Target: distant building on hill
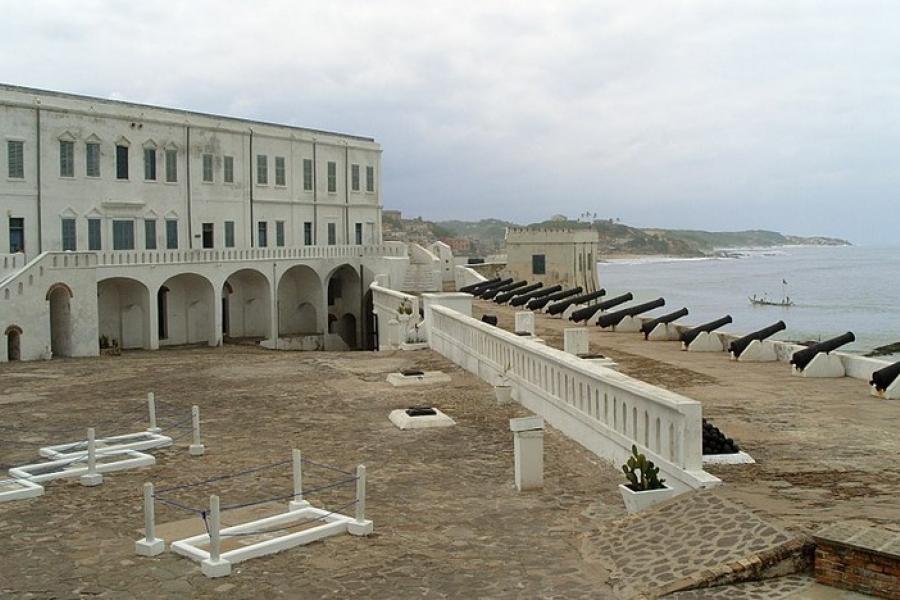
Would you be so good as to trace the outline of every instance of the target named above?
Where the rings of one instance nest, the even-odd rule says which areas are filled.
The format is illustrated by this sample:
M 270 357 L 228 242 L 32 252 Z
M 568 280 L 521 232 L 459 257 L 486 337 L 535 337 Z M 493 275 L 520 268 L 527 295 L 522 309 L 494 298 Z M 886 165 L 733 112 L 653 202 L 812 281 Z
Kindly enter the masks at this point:
M 538 281 L 550 286 L 560 284 L 566 287 L 581 286 L 587 293 L 599 288 L 596 266 L 599 255 L 599 233 L 592 229 L 516 228 L 508 228 L 506 235 L 507 264 L 506 273 L 509 277 L 528 280 L 529 282 Z

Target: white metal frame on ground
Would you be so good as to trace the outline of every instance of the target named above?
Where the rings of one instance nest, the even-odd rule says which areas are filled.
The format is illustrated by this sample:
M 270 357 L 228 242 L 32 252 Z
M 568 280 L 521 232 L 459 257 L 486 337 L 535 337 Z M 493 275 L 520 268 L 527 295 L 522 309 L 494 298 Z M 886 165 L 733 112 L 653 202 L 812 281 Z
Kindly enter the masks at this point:
M 142 451 L 166 447 L 172 445 L 173 441 L 171 437 L 150 431 L 139 432 L 95 439 L 98 453 L 106 453 L 115 451 L 126 450 Z M 83 441 L 86 448 L 76 450 L 70 449 L 82 441 L 67 443 L 39 448 L 39 454 L 44 457 L 54 459 L 69 458 L 86 452 L 87 441 Z
M 79 456 L 62 458 L 44 462 L 23 465 L 9 469 L 9 474 L 13 477 L 38 483 L 55 479 L 77 477 L 87 474 L 89 470 L 87 454 L 82 452 Z M 99 451 L 95 454 L 99 457 L 122 456 L 119 460 L 96 464 L 96 472 L 100 474 L 119 471 L 146 466 L 155 465 L 155 456 L 131 450 L 122 450 L 120 451 Z M 70 466 L 62 470 L 51 472 L 41 472 L 45 467 Z M 72 466 L 82 461 L 85 466 Z
M 0 481 L 0 485 L 16 485 L 19 489 L 0 491 L 0 503 L 10 501 L 30 498 L 43 495 L 44 491 L 44 487 L 38 484 L 25 479 L 15 478 L 11 478 Z

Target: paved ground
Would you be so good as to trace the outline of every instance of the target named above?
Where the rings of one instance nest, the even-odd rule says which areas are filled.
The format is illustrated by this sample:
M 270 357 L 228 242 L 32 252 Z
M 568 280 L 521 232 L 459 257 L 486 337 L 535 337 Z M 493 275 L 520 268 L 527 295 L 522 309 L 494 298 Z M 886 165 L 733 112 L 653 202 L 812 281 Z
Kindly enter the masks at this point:
M 726 482 L 720 493 L 788 526 L 812 530 L 835 521 L 855 520 L 889 528 L 900 528 L 900 466 L 896 459 L 900 452 L 900 402 L 872 398 L 865 382 L 853 379 L 812 380 L 792 376 L 786 363 L 752 364 L 731 362 L 725 353 L 706 354 L 682 352 L 678 342 L 646 342 L 639 333 L 609 333 L 592 326 L 590 336 L 591 350 L 610 356 L 620 364 L 620 371 L 703 402 L 703 413 L 758 461 L 756 465 L 710 466 L 708 470 Z M 536 314 L 537 333 L 550 345 L 562 349 L 562 330 L 575 324 Z M 499 316 L 501 328 L 512 329 L 514 309 L 479 300 L 474 303 L 476 316 L 486 311 Z
M 157 466 L 107 476 L 103 486 L 87 489 L 73 482 L 50 482 L 42 498 L 0 504 L 0 596 L 14 598 L 356 597 L 397 598 L 543 597 L 550 598 L 611 597 L 604 570 L 581 558 L 580 534 L 596 528 L 598 520 L 622 515 L 618 473 L 551 429 L 546 435 L 545 490 L 518 495 L 513 487 L 512 440 L 507 418 L 526 414 L 517 407 L 496 407 L 491 388 L 428 351 L 376 355 L 369 353 L 277 353 L 244 346 L 218 349 L 199 348 L 127 353 L 120 357 L 0 365 L 1 464 L 35 460 L 37 443 L 69 440 L 73 434 L 49 433 L 95 424 L 101 433 L 126 432 L 144 425 L 143 394 L 151 390 L 169 404 L 160 409 L 165 422 L 185 417 L 192 403 L 201 405 L 206 457 L 188 457 L 184 437 L 176 447 L 157 452 Z M 179 484 L 289 458 L 290 447 L 302 448 L 307 458 L 348 468 L 366 462 L 369 474 L 368 514 L 374 520 L 376 534 L 369 538 L 340 537 L 240 564 L 230 578 L 211 580 L 201 575 L 196 564 L 168 552 L 154 559 L 134 556 L 132 542 L 141 536 L 140 485 L 148 479 L 162 485 Z M 201 508 L 209 493 L 218 492 L 226 504 L 291 493 L 288 465 L 175 495 L 178 501 Z M 400 432 L 387 421 L 389 410 L 417 403 L 434 403 L 457 420 L 458 425 L 448 429 Z M 450 372 L 453 384 L 437 388 L 394 388 L 384 382 L 387 373 L 413 366 Z M 318 503 L 331 508 L 352 499 L 352 488 L 318 496 Z M 189 514 L 158 505 L 158 523 L 184 520 Z M 331 473 L 306 468 L 307 487 L 333 480 Z

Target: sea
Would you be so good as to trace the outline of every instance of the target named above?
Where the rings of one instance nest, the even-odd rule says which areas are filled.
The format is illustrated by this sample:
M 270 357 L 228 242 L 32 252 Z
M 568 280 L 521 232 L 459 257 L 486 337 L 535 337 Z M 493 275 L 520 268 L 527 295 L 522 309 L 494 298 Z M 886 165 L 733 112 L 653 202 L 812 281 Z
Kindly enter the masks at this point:
M 783 319 L 788 327 L 772 339 L 799 341 L 819 341 L 851 331 L 857 340 L 841 349 L 864 354 L 877 347 L 900 342 L 900 247 L 850 246 L 786 246 L 760 249 L 727 249 L 724 256 L 693 258 L 646 257 L 613 260 L 597 263 L 600 285 L 607 290 L 607 298 L 630 291 L 635 295 L 634 303 L 664 297 L 666 305 L 647 314 L 657 316 L 686 307 L 691 312 L 679 322 L 699 324 L 730 314 L 734 322 L 721 330 L 746 334 Z M 788 295 L 795 305 L 789 307 L 752 305 L 749 299 L 753 294 L 777 301 Z M 900 353 L 878 358 L 898 361 Z

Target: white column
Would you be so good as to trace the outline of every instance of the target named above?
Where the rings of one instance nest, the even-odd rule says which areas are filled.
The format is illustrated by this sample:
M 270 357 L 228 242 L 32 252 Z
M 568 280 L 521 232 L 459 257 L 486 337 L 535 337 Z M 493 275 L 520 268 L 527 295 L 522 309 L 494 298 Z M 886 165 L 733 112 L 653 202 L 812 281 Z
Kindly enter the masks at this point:
M 366 483 L 366 469 L 364 465 L 358 465 L 356 472 L 356 491 L 355 514 L 355 520 L 348 523 L 348 531 L 351 535 L 362 536 L 368 535 L 372 532 L 374 527 L 372 521 L 365 519 Z
M 216 495 L 210 495 L 210 509 L 208 515 L 207 521 L 209 533 L 209 558 L 202 561 L 201 566 L 201 571 L 208 577 L 215 578 L 230 575 L 231 571 L 231 563 L 227 560 L 221 558 L 220 537 L 220 498 Z
M 155 396 L 154 392 L 150 392 L 147 394 L 147 398 L 149 417 L 149 424 L 148 431 L 154 433 L 158 433 L 162 430 L 157 426 L 156 415 L 156 411 Z
M 514 434 L 514 467 L 516 488 L 520 491 L 524 491 L 543 488 L 543 419 L 537 416 L 514 419 L 510 419 L 510 428 Z
M 93 486 L 100 485 L 103 480 L 102 474 L 97 472 L 96 467 L 96 451 L 95 432 L 94 428 L 87 428 L 87 446 L 88 468 L 87 472 L 80 477 L 80 483 L 85 486 Z
M 289 505 L 289 511 L 298 510 L 309 507 L 309 502 L 303 499 L 302 472 L 302 458 L 301 451 L 297 449 L 293 449 L 292 453 L 293 463 L 293 490 L 294 496 Z
M 138 555 L 147 556 L 155 556 L 163 552 L 165 548 L 165 544 L 164 540 L 155 536 L 155 518 L 154 495 L 154 487 L 152 483 L 146 482 L 143 487 L 145 533 L 145 537 L 135 542 L 135 551 Z
M 515 313 L 515 333 L 528 333 L 535 336 L 535 321 L 534 314 L 530 311 L 519 311 Z
M 205 448 L 201 441 L 200 430 L 200 418 L 199 407 L 196 405 L 192 405 L 192 426 L 193 428 L 192 443 L 189 447 L 189 453 L 193 456 L 200 456 L 204 454 Z
M 574 355 L 589 354 L 589 343 L 588 330 L 584 328 L 564 328 L 564 351 Z

